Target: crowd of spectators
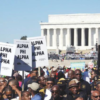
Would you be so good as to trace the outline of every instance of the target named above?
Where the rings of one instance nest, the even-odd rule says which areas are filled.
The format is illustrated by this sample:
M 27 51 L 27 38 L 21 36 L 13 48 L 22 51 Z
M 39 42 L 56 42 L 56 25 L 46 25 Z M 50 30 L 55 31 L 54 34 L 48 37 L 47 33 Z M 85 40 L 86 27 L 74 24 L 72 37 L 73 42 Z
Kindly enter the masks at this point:
M 69 67 L 71 66 L 65 67 L 55 67 L 53 66 L 49 69 L 45 67 L 41 68 L 39 73 L 38 68 L 34 68 L 32 71 L 28 72 L 24 79 L 20 73 L 16 71 L 13 71 L 13 73 L 11 77 L 5 76 L 1 76 L 0 79 L 0 100 L 100 100 L 100 76 L 99 76 L 97 67 L 92 68 L 94 69 L 89 69 L 86 65 L 84 72 L 83 72 L 79 69 L 73 70 Z M 40 76 L 39 74 L 40 72 Z
M 61 54 L 57 54 L 52 52 L 51 54 L 51 51 L 48 55 L 48 59 L 54 61 L 62 60 L 61 61 L 63 60 L 61 59 L 66 60 L 88 60 L 92 59 L 97 60 L 97 55 L 98 57 L 97 52 L 91 52 L 82 54 L 82 52 L 78 53 L 68 52 L 65 54 L 66 53 Z

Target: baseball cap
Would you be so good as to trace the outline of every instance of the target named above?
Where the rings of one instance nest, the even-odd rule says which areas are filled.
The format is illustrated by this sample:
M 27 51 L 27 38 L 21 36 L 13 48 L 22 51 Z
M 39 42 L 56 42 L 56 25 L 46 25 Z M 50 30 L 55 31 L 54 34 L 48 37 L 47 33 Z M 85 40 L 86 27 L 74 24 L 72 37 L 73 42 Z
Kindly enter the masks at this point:
M 72 79 L 69 83 L 69 88 L 74 87 L 74 86 L 77 87 L 79 82 L 77 79 Z
M 28 88 L 30 88 L 34 91 L 38 91 L 39 90 L 39 86 L 40 86 L 38 83 L 34 82 L 30 84 L 28 84 Z
M 65 81 L 67 79 L 63 78 L 60 78 L 59 81 Z
M 59 86 L 65 86 L 66 85 L 65 81 L 58 81 L 57 84 Z
M 60 78 L 58 82 L 57 81 L 57 85 L 62 86 L 66 85 L 66 79 L 64 78 Z

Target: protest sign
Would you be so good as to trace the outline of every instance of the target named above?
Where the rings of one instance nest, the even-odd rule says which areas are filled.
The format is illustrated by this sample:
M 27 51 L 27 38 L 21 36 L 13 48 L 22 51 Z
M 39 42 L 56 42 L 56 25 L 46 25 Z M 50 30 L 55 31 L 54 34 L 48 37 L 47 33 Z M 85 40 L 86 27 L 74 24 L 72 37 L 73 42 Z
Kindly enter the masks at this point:
M 32 49 L 31 42 L 27 40 L 14 40 L 14 43 L 17 45 L 16 50 L 15 60 L 14 65 L 14 69 L 18 71 L 18 70 L 23 71 L 30 71 L 32 68 Z
M 26 38 L 31 41 L 32 49 L 32 65 L 33 69 L 35 67 L 45 66 L 48 66 L 48 57 L 46 45 L 45 37 L 43 36 L 44 37 L 40 37 Z
M 14 58 L 15 54 L 16 45 L 5 43 L 0 42 L 0 73 L 1 75 L 10 76 L 12 75 L 12 70 L 14 62 Z
M 71 65 L 71 68 L 72 70 L 79 69 L 82 71 L 84 71 L 85 67 L 85 62 L 73 62 L 69 65 Z

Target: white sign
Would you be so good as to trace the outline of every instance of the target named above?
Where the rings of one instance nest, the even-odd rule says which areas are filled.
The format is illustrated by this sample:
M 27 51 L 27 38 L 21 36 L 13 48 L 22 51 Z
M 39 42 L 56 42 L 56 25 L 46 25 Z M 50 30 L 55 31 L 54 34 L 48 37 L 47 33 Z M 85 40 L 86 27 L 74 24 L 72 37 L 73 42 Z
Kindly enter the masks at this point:
M 45 37 L 44 36 L 42 37 L 37 37 L 29 38 L 27 39 L 31 41 L 32 49 L 32 67 L 34 68 L 35 67 L 46 66 L 50 65 L 48 63 L 48 57 L 46 45 Z
M 1 75 L 10 76 L 12 75 L 12 71 L 14 62 L 14 58 L 15 54 L 16 45 L 5 43 L 1 43 L 0 41 L 0 73 Z
M 14 68 L 17 72 L 18 70 L 23 71 L 21 70 L 26 71 L 30 71 L 32 68 L 32 49 L 31 42 L 27 40 L 14 40 L 14 43 L 17 45 L 16 52 L 14 66 Z

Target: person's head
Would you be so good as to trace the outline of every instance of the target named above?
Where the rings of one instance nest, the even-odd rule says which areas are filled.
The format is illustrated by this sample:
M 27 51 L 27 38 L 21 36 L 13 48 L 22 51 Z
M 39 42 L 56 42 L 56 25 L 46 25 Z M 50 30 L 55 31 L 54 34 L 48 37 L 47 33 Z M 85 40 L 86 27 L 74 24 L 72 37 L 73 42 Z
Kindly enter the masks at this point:
M 97 72 L 94 70 L 92 70 L 91 75 L 91 79 L 93 80 L 96 75 L 97 77 Z
M 98 70 L 98 67 L 95 67 L 95 70 Z
M 81 76 L 81 70 L 80 69 L 76 69 L 75 72 L 75 78 L 79 80 L 80 82 Z
M 65 78 L 65 76 L 63 72 L 61 71 L 59 72 L 58 73 L 58 79 L 63 78 Z
M 100 94 L 100 81 L 98 81 L 96 85 L 96 90 L 99 91 Z
M 95 76 L 92 80 L 94 81 L 94 85 L 96 85 L 98 81 L 98 76 Z
M 86 66 L 85 71 L 88 71 L 88 67 L 87 68 Z
M 54 100 L 59 97 L 60 91 L 60 89 L 58 85 L 54 85 L 51 90 L 52 94 L 52 96 L 54 99 Z
M 38 78 L 38 80 L 39 84 L 43 86 L 47 85 L 46 84 L 46 80 L 45 77 L 41 76 Z
M 74 100 L 85 100 L 81 97 L 79 97 Z
M 68 76 L 70 79 L 74 78 L 74 71 L 73 70 L 69 70 L 68 72 Z
M 79 81 L 76 79 L 72 79 L 69 83 L 69 89 L 72 94 L 77 94 L 79 89 L 78 85 Z
M 89 67 L 87 66 L 89 65 L 85 64 L 85 68 Z
M 16 77 L 15 75 L 15 80 L 22 81 L 22 76 L 21 75 L 17 75 Z
M 11 87 L 12 86 L 7 86 L 4 91 L 7 98 L 8 99 L 12 99 L 13 97 L 13 91 Z
M 54 83 L 52 78 L 48 78 L 46 84 L 47 89 L 51 89 Z
M 3 78 L 0 78 L 0 86 L 4 85 L 4 84 L 8 82 Z
M 40 76 L 44 76 L 45 74 L 45 73 L 41 67 L 40 68 Z
M 66 80 L 63 78 L 59 79 L 59 81 L 57 83 L 58 87 L 59 85 L 60 91 L 60 95 L 61 95 L 65 92 L 66 86 Z
M 38 77 L 38 69 L 36 68 L 34 69 L 30 72 L 30 77 Z
M 100 100 L 100 95 L 99 91 L 96 90 L 92 92 L 91 97 L 92 100 Z
M 10 87 L 14 86 L 18 87 L 19 85 L 18 80 L 12 79 L 10 81 L 9 79 L 8 85 L 12 86 Z
M 21 94 L 21 100 L 31 100 L 31 96 L 30 92 L 26 91 L 23 91 Z
M 39 89 L 40 85 L 38 83 L 34 82 L 30 84 L 28 84 L 28 91 L 33 95 L 37 94 L 39 91 Z
M 50 69 L 51 70 L 55 67 L 53 66 L 51 66 Z
M 47 66 L 42 67 L 45 69 L 46 67 Z
M 50 77 L 54 79 L 56 78 L 56 74 L 53 72 L 51 72 Z
M 54 67 L 53 69 L 52 67 L 52 72 L 56 74 L 57 70 L 58 69 Z

